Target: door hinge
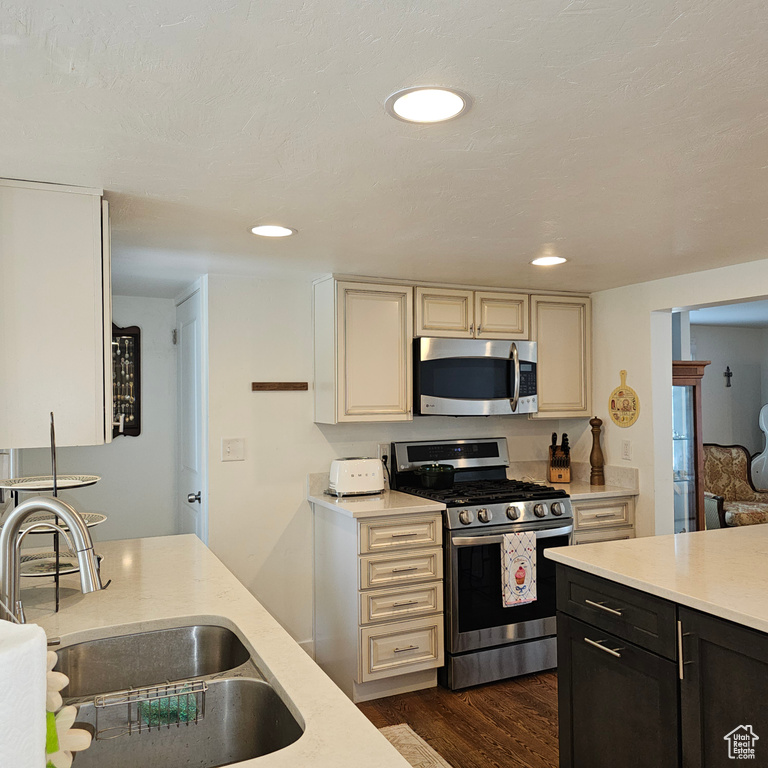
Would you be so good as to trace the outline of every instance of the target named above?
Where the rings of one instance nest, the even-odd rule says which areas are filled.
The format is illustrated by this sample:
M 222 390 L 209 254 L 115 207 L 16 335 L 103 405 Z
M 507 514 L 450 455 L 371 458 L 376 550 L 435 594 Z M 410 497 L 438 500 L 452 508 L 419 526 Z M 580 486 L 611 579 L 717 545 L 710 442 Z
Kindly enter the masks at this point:
M 178 333 L 177 329 L 173 329 L 172 332 L 172 341 L 173 345 L 177 345 L 178 341 Z

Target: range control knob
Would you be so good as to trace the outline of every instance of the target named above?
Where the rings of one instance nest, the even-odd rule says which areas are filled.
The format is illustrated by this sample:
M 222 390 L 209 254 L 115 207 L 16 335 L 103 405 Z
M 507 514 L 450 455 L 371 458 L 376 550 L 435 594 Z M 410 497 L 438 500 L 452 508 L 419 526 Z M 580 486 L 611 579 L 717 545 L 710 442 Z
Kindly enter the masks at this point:
M 472 523 L 474 519 L 474 516 L 471 510 L 464 510 L 459 513 L 459 521 L 464 525 L 468 525 Z
M 557 516 L 561 516 L 564 512 L 562 503 L 558 502 L 553 502 L 551 505 L 551 511 L 553 515 Z
M 534 513 L 537 517 L 542 518 L 546 516 L 547 512 L 546 505 L 539 503 L 535 504 L 533 509 Z
M 492 517 L 492 512 L 486 508 L 482 508 L 478 510 L 477 516 L 479 520 L 483 523 L 487 523 L 491 521 Z
M 509 505 L 506 511 L 507 517 L 511 520 L 517 520 L 520 516 L 520 512 L 519 508 L 513 505 Z

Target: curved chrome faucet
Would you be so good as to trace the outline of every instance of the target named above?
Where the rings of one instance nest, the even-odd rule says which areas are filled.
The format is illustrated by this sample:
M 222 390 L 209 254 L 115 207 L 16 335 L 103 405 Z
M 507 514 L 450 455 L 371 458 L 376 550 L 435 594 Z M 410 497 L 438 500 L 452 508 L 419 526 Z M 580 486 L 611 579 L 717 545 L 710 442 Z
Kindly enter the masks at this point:
M 58 499 L 47 497 L 34 497 L 24 502 L 9 512 L 0 530 L 0 596 L 12 613 L 6 610 L 0 604 L 0 619 L 25 622 L 20 597 L 20 576 L 18 539 L 23 524 L 33 513 L 48 512 L 59 517 L 66 525 L 69 530 L 68 540 L 77 557 L 80 571 L 81 589 L 84 594 L 102 589 L 98 561 L 93 550 L 93 542 L 89 531 L 84 521 L 74 508 Z

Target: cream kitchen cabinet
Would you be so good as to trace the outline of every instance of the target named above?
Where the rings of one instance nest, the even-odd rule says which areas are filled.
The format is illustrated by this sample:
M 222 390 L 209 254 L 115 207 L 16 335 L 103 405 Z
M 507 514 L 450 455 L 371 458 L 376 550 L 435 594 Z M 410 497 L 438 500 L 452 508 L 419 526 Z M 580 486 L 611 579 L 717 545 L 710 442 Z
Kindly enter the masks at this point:
M 58 445 L 96 445 L 111 441 L 111 301 L 109 233 L 106 203 L 102 201 L 101 190 L 0 179 L 0 284 L 3 290 L 0 311 L 0 447 L 21 448 L 48 446 L 50 441 L 49 412 L 55 412 Z
M 412 417 L 412 343 L 413 311 L 412 288 L 408 286 L 339 281 L 327 278 L 314 284 L 314 306 L 315 422 L 322 423 L 392 421 L 410 421 Z
M 574 522 L 573 543 L 577 544 L 635 538 L 634 516 L 635 500 L 634 495 L 606 497 L 597 493 L 593 498 L 572 499 Z
M 591 415 L 591 300 L 586 297 L 531 295 L 531 340 L 537 342 L 538 413 L 531 414 L 531 418 L 557 418 L 586 417 Z
M 436 685 L 436 669 L 444 664 L 443 567 L 441 512 L 407 513 L 357 519 L 319 503 L 314 503 L 314 649 L 316 661 L 346 694 L 357 702 Z M 342 500 L 338 503 L 353 508 L 365 500 Z
M 529 296 L 525 294 L 507 292 L 479 291 L 459 289 L 417 287 L 415 297 L 415 325 L 414 336 L 420 337 L 482 338 L 491 339 L 528 339 Z

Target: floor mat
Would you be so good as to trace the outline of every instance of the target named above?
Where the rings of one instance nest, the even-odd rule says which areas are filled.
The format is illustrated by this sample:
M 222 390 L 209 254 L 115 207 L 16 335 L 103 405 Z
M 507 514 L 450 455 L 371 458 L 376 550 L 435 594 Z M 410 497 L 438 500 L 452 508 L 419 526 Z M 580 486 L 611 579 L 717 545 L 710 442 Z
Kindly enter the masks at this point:
M 399 724 L 380 728 L 380 731 L 409 763 L 414 768 L 451 768 L 450 764 L 445 761 L 435 750 L 406 724 Z

